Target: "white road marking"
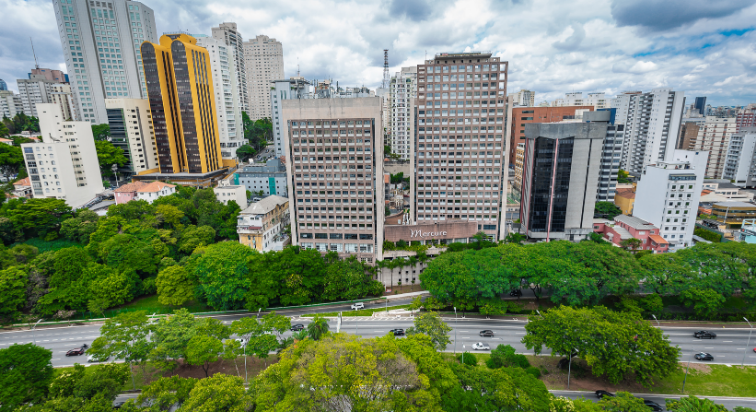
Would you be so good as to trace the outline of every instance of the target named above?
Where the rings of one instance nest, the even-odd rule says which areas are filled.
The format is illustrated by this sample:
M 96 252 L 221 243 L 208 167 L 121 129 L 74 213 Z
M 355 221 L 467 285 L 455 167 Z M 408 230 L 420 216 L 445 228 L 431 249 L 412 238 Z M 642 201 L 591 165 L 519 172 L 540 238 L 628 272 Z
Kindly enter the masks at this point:
M 731 343 L 734 341 L 723 341 L 723 343 Z

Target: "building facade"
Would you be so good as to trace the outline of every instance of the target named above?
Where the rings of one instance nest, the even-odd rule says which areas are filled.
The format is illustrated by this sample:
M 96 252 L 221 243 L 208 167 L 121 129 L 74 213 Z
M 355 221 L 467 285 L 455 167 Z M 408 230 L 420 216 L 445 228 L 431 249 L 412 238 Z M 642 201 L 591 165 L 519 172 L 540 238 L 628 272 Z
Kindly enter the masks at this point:
M 508 64 L 488 53 L 470 52 L 466 53 L 441 53 L 418 67 L 418 86 L 416 106 L 417 128 L 415 142 L 415 155 L 410 159 L 411 185 L 414 189 L 410 202 L 411 219 L 419 224 L 442 223 L 449 221 L 475 222 L 479 229 L 495 241 L 504 238 L 506 229 L 499 212 L 505 207 L 508 164 L 508 143 L 504 137 L 507 74 Z
M 284 197 L 288 197 L 286 167 L 280 159 L 275 158 L 269 160 L 264 164 L 246 164 L 241 166 L 234 175 L 234 180 L 235 184 L 243 185 L 246 189 L 254 194 L 259 194 L 261 191 L 264 196 L 273 195 L 278 195 Z
M 142 49 L 149 99 L 158 157 L 158 166 L 160 173 L 178 173 L 207 174 L 223 168 L 218 128 L 213 81 L 209 52 L 205 48 L 197 46 L 195 38 L 185 34 L 170 34 L 161 36 L 160 43 L 143 42 Z
M 722 178 L 727 160 L 727 154 L 730 141 L 732 134 L 736 132 L 737 128 L 735 118 L 719 118 L 711 116 L 707 116 L 703 127 L 699 128 L 698 135 L 692 149 L 696 151 L 709 151 L 709 156 L 706 171 L 705 178 L 717 179 Z
M 157 151 L 154 131 L 152 125 L 149 102 L 143 99 L 104 99 L 108 116 L 108 122 L 110 129 L 111 143 L 123 150 L 124 156 L 128 159 L 128 163 L 121 167 L 119 171 L 126 177 L 158 168 Z
M 114 192 L 114 196 L 116 204 L 122 204 L 134 200 L 144 200 L 150 204 L 161 197 L 172 195 L 176 192 L 176 186 L 162 182 L 156 181 L 150 182 L 136 181 L 119 187 Z
M 237 29 L 237 24 L 232 22 L 225 22 L 216 27 L 212 27 L 212 38 L 222 41 L 227 46 L 233 50 L 232 63 L 235 75 L 238 99 L 240 110 L 247 112 L 249 104 L 248 87 L 246 77 L 246 71 L 243 38 Z
M 335 251 L 341 256 L 356 255 L 362 262 L 373 263 L 382 256 L 384 206 L 382 131 L 375 129 L 381 125 L 381 97 L 345 99 L 295 99 L 282 101 L 282 113 L 287 151 L 287 175 L 289 190 L 292 244 L 322 252 Z
M 245 187 L 240 185 L 219 185 L 213 189 L 215 195 L 217 200 L 225 205 L 227 205 L 229 201 L 235 201 L 239 207 L 243 210 L 247 207 L 247 199 Z
M 15 116 L 20 113 L 23 113 L 23 104 L 19 95 L 15 94 L 11 91 L 7 90 L 0 90 L 0 116 L 5 117 L 11 118 Z
M 696 217 L 696 212 L 700 199 L 708 155 L 708 152 L 700 152 L 675 150 L 667 161 L 646 165 L 637 186 L 633 212 L 634 216 L 649 222 L 659 227 L 661 236 L 670 243 L 669 250 L 674 251 L 693 245 L 692 240 Z
M 412 155 L 413 139 L 414 135 L 413 131 L 412 112 L 411 102 L 417 95 L 417 67 L 403 67 L 390 81 L 387 105 L 388 117 L 386 135 L 393 154 L 398 155 L 400 159 L 408 161 Z
M 584 123 L 530 124 L 525 126 L 526 133 L 520 218 L 523 232 L 530 238 L 552 240 L 560 239 L 576 241 L 586 238 L 593 230 L 592 224 L 596 198 L 599 187 L 600 166 L 604 141 L 607 135 L 607 123 Z
M 726 161 L 723 172 L 722 178 L 732 182 L 736 185 L 742 187 L 756 187 L 756 127 L 745 127 L 739 132 L 732 134 L 729 143 L 727 150 Z
M 57 82 L 47 80 L 45 75 L 30 75 L 30 79 L 17 79 L 17 85 L 23 108 L 23 112 L 28 116 L 39 117 L 35 106 L 40 103 L 51 103 L 52 86 Z
M 271 81 L 284 78 L 284 68 L 282 43 L 265 35 L 259 35 L 243 43 L 244 51 L 244 60 L 249 101 L 248 116 L 253 120 L 271 117 L 270 97 L 271 91 Z
M 215 104 L 218 115 L 217 120 L 222 159 L 237 160 L 236 150 L 245 144 L 242 117 L 242 105 L 240 100 L 239 83 L 239 77 L 236 72 L 237 66 L 236 48 L 228 45 L 223 41 L 208 37 L 197 37 L 197 45 L 207 49 L 210 57 L 210 65 L 213 76 L 213 86 L 215 98 Z
M 308 81 L 301 77 L 293 77 L 289 79 L 275 80 L 271 82 L 270 100 L 272 131 L 275 153 L 276 157 L 284 156 L 286 149 L 283 143 L 284 141 L 283 133 L 284 127 L 281 114 L 283 106 L 281 104 L 283 100 L 295 99 L 314 98 L 315 87 Z
M 158 38 L 153 10 L 139 2 L 124 0 L 89 1 L 53 0 L 53 4 L 69 79 L 77 111 L 81 116 L 82 120 L 97 124 L 108 123 L 104 98 L 146 98 L 147 94 L 139 45 L 144 41 L 156 42 Z
M 755 105 L 753 104 L 739 111 L 736 115 L 736 125 L 738 133 L 747 127 L 756 127 L 756 109 Z
M 521 89 L 521 90 L 515 93 L 508 94 L 513 97 L 513 104 L 520 106 L 535 106 L 535 92 L 530 90 Z
M 289 200 L 284 197 L 273 195 L 252 204 L 239 213 L 237 227 L 240 243 L 260 252 L 279 251 L 288 243 L 289 239 L 284 230 L 289 223 Z
M 33 198 L 52 198 L 63 199 L 71 207 L 75 209 L 82 207 L 93 200 L 104 190 L 94 140 L 90 123 L 66 121 L 57 105 L 49 103 L 37 104 L 42 142 L 21 144 L 25 163 L 32 186 Z
M 29 74 L 29 78 L 32 75 L 41 75 L 45 77 L 49 81 L 57 83 L 69 83 L 68 75 L 63 72 L 59 70 L 52 69 L 46 68 L 41 68 L 35 67 Z
M 632 239 L 636 239 L 640 242 L 640 246 L 632 249 L 639 250 L 648 250 L 654 253 L 663 253 L 667 252 L 669 248 L 669 244 L 664 238 L 659 235 L 659 228 L 650 223 L 636 217 L 628 216 L 623 214 L 615 217 L 613 221 L 602 219 L 595 219 L 593 228 L 595 233 L 601 234 L 603 238 L 620 247 L 626 247 L 625 241 Z
M 555 123 L 562 122 L 566 120 L 577 121 L 581 121 L 583 112 L 593 111 L 593 106 L 573 106 L 551 107 L 519 107 L 513 106 L 511 116 L 508 116 L 508 125 L 510 136 L 509 149 L 510 147 L 509 160 L 510 163 L 514 163 L 516 154 L 515 152 L 518 144 L 525 142 L 525 125 L 532 123 Z
M 604 93 L 590 93 L 584 98 L 582 92 L 574 92 L 570 93 L 566 93 L 564 98 L 560 98 L 553 101 L 551 107 L 578 106 L 590 106 L 596 109 L 602 109 L 611 107 L 611 99 L 607 99 Z

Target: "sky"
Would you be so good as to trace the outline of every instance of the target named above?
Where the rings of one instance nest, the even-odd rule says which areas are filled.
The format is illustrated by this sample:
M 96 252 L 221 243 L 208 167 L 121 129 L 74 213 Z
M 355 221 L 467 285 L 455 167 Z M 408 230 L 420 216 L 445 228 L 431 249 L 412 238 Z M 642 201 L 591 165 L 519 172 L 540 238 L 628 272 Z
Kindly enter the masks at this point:
M 649 91 L 655 87 L 668 87 L 685 92 L 689 104 L 694 96 L 706 96 L 711 105 L 744 105 L 756 102 L 756 0 L 385 0 L 353 1 L 331 0 L 224 1 L 204 0 L 143 0 L 156 14 L 158 33 L 180 30 L 209 34 L 220 22 L 236 22 L 244 39 L 264 34 L 283 43 L 285 76 L 295 76 L 298 68 L 307 79 L 332 79 L 341 85 L 379 87 L 383 76 L 383 49 L 389 49 L 389 63 L 392 76 L 401 67 L 416 65 L 438 53 L 460 51 L 489 51 L 509 63 L 508 93 L 524 89 L 536 91 L 536 103 L 553 100 L 569 92 L 604 92 L 612 96 L 627 90 Z M 40 67 L 66 70 L 51 0 L 0 0 L 0 77 L 15 91 L 17 78 L 25 78 L 34 64 L 29 40 L 32 36 Z

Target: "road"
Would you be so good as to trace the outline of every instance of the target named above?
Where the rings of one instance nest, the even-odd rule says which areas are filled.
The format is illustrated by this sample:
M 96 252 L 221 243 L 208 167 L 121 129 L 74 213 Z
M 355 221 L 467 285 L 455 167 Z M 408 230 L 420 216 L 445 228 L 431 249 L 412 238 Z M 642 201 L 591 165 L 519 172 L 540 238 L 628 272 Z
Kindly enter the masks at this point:
M 756 365 L 756 354 L 752 351 L 756 344 L 756 337 L 751 343 L 751 347 L 746 348 L 749 329 L 729 329 L 717 330 L 717 338 L 713 340 L 701 340 L 693 338 L 693 332 L 699 328 L 687 328 L 663 327 L 664 333 L 668 335 L 671 343 L 681 348 L 681 361 L 699 362 L 692 358 L 694 354 L 701 352 L 711 353 L 714 357 L 714 361 L 701 363 L 728 364 L 740 364 L 745 353 L 745 364 Z M 447 351 L 472 351 L 471 345 L 476 342 L 485 342 L 493 349 L 500 344 L 508 344 L 514 347 L 519 353 L 532 354 L 520 341 L 525 334 L 524 321 L 504 320 L 465 319 L 460 317 L 456 321 L 453 317 L 445 319 L 452 328 L 450 335 L 452 343 L 447 347 Z M 52 363 L 54 367 L 71 366 L 75 363 L 86 363 L 86 357 L 65 357 L 65 352 L 84 343 L 91 344 L 93 340 L 99 336 L 100 325 L 86 325 L 82 326 L 41 328 L 35 331 L 24 330 L 0 333 L 0 348 L 4 348 L 16 343 L 27 343 L 34 342 L 53 351 Z M 410 318 L 387 319 L 364 317 L 343 318 L 342 331 L 370 338 L 386 335 L 389 330 L 396 328 L 406 329 L 413 324 Z M 310 323 L 309 318 L 299 318 L 306 313 L 322 313 L 342 310 L 346 316 L 349 310 L 349 305 L 344 305 L 305 310 L 297 309 L 278 312 L 292 317 L 292 323 Z M 246 314 L 212 316 L 228 323 L 248 315 Z M 494 330 L 495 337 L 490 338 L 481 338 L 478 333 L 484 329 Z M 410 303 L 409 299 L 390 301 L 389 307 Z M 335 331 L 336 321 L 330 319 L 330 329 Z M 380 306 L 365 305 L 369 308 L 384 306 Z M 551 353 L 546 349 L 545 354 Z
M 715 397 L 707 396 L 698 396 L 702 398 L 708 398 L 716 403 L 724 406 L 729 410 L 733 410 L 735 407 L 740 406 L 756 409 L 756 398 Z M 598 403 L 598 400 L 592 392 L 566 391 L 562 391 L 552 390 L 551 393 L 556 396 L 566 397 L 571 399 L 575 399 L 583 397 Z M 666 406 L 665 399 L 679 399 L 683 395 L 656 394 L 633 393 L 634 396 L 639 397 L 653 401 L 664 407 Z

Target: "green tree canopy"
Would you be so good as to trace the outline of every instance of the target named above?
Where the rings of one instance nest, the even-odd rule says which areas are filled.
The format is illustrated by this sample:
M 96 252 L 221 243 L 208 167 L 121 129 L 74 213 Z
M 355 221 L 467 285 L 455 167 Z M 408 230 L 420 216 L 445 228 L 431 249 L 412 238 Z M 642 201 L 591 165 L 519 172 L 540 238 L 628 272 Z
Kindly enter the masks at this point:
M 48 395 L 48 388 L 53 379 L 54 371 L 51 363 L 52 351 L 30 343 L 28 344 L 15 344 L 0 350 L 0 400 L 0 412 L 10 412 L 23 405 L 40 403 Z
M 605 201 L 600 201 L 595 204 L 594 216 L 599 216 L 611 220 L 616 216 L 622 214 L 622 212 L 614 203 Z
M 426 312 L 416 316 L 414 322 L 414 326 L 407 329 L 406 335 L 421 334 L 427 335 L 431 340 L 435 348 L 440 351 L 445 350 L 447 345 L 451 342 L 448 336 L 451 329 L 440 317 L 437 312 Z
M 110 136 L 110 128 L 109 124 L 105 123 L 106 124 L 92 125 L 91 127 L 93 136 L 95 141 L 106 141 Z
M 122 149 L 115 146 L 110 142 L 106 140 L 96 140 L 95 145 L 101 173 L 103 177 L 108 177 L 113 176 L 112 166 L 116 164 L 120 167 L 124 166 L 128 161 L 124 154 Z
M 24 161 L 21 148 L 20 147 L 8 145 L 3 143 L 4 144 L 0 144 L 0 172 L 6 179 L 10 179 L 14 175 L 18 174 L 20 170 L 24 167 Z

